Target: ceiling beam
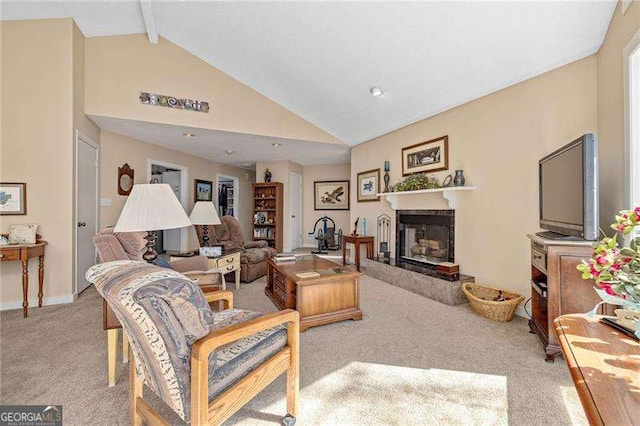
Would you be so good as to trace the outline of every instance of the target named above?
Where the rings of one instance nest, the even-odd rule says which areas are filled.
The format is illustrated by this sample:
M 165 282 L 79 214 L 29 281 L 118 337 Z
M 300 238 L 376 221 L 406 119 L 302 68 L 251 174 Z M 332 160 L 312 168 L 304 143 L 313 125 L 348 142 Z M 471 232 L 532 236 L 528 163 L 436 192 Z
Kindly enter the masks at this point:
M 151 43 L 156 44 L 158 43 L 158 35 L 153 14 L 151 2 L 150 0 L 140 0 L 141 11 L 149 40 Z

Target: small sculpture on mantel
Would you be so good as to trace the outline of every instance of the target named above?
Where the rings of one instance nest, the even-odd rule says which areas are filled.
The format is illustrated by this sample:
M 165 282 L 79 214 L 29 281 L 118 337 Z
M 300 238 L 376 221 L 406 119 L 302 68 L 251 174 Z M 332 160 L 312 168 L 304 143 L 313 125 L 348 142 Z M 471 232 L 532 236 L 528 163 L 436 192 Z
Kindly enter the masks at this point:
M 272 174 L 269 170 L 268 168 L 267 168 L 264 173 L 264 182 L 266 183 L 270 183 L 272 178 Z
M 351 235 L 352 236 L 358 236 L 358 234 L 357 232 L 359 220 L 360 218 L 358 217 L 355 222 L 354 225 L 354 229 Z

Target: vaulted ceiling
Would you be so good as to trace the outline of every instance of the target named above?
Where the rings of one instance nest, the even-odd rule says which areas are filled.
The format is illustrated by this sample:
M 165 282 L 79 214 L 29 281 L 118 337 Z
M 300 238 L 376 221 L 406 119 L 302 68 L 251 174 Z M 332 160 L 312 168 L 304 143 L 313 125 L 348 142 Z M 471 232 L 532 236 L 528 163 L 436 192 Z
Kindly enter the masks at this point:
M 428 3 L 364 2 L 348 3 L 310 2 L 201 2 L 179 1 L 150 3 L 156 30 L 161 35 L 350 145 L 360 143 L 595 53 L 603 41 L 616 4 L 614 0 L 599 2 L 529 2 L 440 2 Z M 146 32 L 139 2 L 134 1 L 112 2 L 12 2 L 2 1 L 2 19 L 73 17 L 87 37 Z M 370 87 L 382 88 L 382 96 L 371 97 Z

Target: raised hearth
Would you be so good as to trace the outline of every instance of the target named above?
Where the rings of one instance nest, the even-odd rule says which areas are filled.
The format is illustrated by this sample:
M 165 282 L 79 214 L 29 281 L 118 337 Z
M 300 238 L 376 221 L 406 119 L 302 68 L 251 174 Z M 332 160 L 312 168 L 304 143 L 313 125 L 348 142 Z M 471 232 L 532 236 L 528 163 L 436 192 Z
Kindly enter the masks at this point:
M 435 276 L 435 270 L 426 270 L 422 272 L 417 272 L 396 266 L 393 258 L 390 264 L 368 260 L 365 273 L 372 277 L 417 294 L 451 306 L 458 305 L 469 302 L 461 289 L 463 282 L 474 282 L 475 278 L 471 276 L 460 274 L 459 280 L 455 281 L 448 281 Z M 430 271 L 429 273 L 422 273 Z

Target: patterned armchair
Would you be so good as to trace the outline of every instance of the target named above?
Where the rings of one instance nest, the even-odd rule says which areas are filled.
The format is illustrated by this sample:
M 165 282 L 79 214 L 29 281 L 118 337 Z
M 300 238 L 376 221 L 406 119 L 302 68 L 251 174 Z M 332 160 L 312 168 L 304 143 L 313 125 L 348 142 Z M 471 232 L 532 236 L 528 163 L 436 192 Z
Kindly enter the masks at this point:
M 137 261 L 126 260 L 98 264 L 88 270 L 87 278 L 111 306 L 129 337 L 134 361 L 131 365 L 130 386 L 131 425 L 141 425 L 143 420 L 150 424 L 167 424 L 143 398 L 143 384 L 153 391 L 187 423 L 192 425 L 219 424 L 228 418 L 282 373 L 287 372 L 287 415 L 284 420 L 287 425 L 294 424 L 298 406 L 299 375 L 299 314 L 291 309 L 264 316 L 248 311 L 233 309 L 233 293 L 225 291 L 204 294 L 196 284 L 178 272 Z M 207 303 L 224 300 L 226 310 L 214 313 Z
M 136 260 L 143 261 L 142 257 L 146 250 L 146 232 L 132 232 L 114 233 L 113 228 L 109 227 L 102 230 L 92 238 L 101 263 L 117 260 Z M 204 291 L 227 290 L 224 275 L 218 272 L 205 272 L 208 268 L 208 259 L 203 256 L 195 256 L 171 262 L 170 263 L 171 268 L 197 281 Z M 116 386 L 116 358 L 118 334 L 121 325 L 107 303 L 103 300 L 103 327 L 108 333 L 108 386 Z M 124 332 L 122 336 L 123 362 L 128 362 L 128 341 Z

